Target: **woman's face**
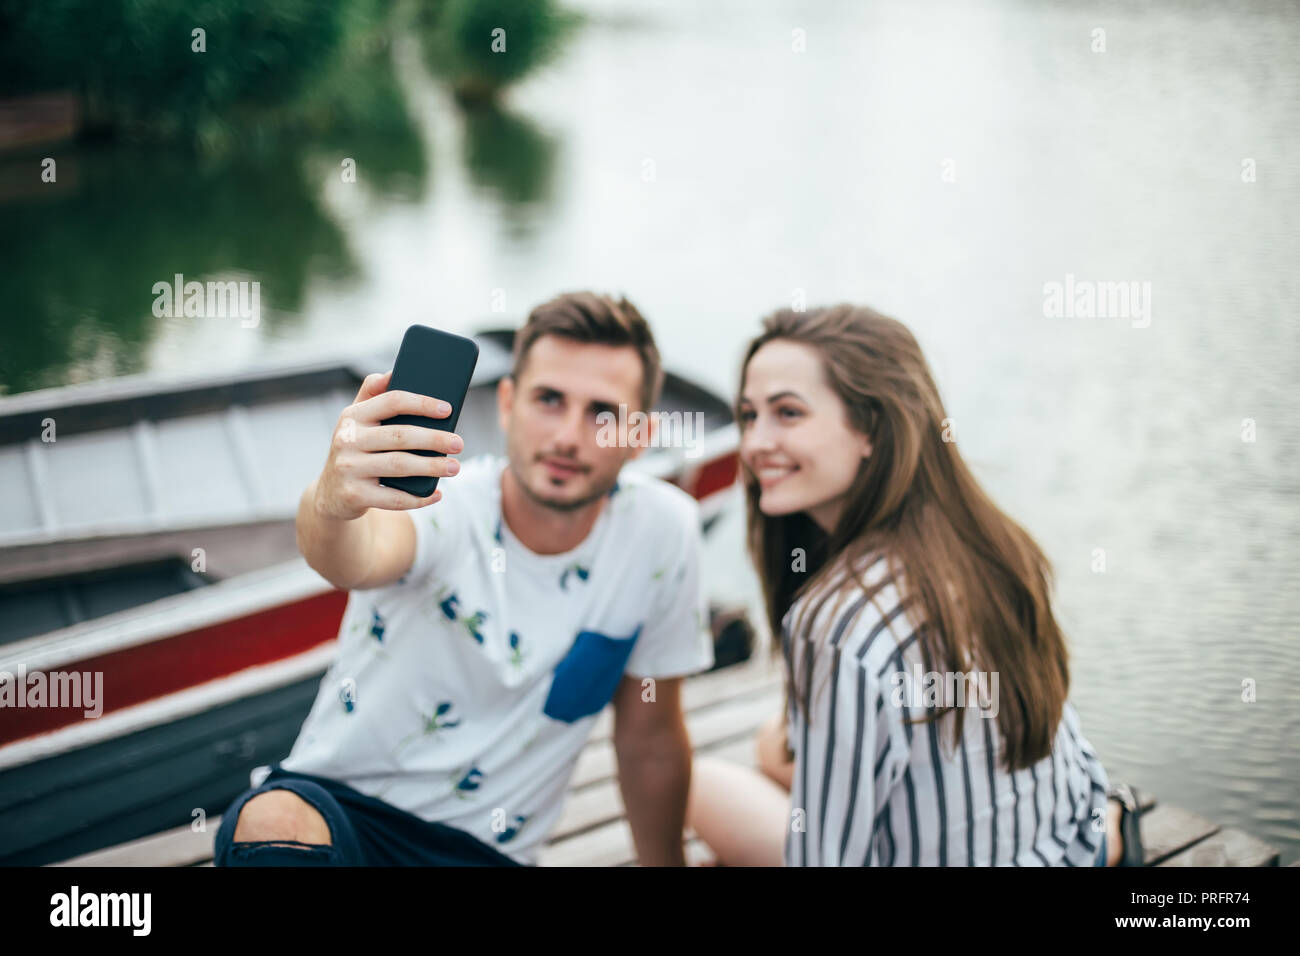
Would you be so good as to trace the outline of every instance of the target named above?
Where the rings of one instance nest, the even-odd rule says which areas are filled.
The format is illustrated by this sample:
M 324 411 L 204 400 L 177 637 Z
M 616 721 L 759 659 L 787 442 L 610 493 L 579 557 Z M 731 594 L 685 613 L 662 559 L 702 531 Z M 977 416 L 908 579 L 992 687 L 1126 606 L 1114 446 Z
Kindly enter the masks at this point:
M 850 427 L 844 404 L 827 382 L 818 352 L 809 345 L 776 338 L 760 347 L 747 363 L 740 403 L 741 459 L 760 481 L 759 507 L 764 515 L 774 516 L 805 512 L 829 533 L 838 521 L 846 494 L 856 476 L 862 459 L 872 454 L 869 438 Z

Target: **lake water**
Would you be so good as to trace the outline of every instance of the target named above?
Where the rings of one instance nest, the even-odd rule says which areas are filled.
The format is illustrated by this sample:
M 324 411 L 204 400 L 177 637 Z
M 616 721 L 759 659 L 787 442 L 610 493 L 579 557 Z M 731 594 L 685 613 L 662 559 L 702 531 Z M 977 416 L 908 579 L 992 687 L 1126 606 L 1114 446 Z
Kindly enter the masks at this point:
M 1076 4 L 1061 2 L 699 3 L 598 3 L 556 63 L 512 92 L 503 110 L 465 118 L 405 43 L 394 54 L 410 125 L 374 139 L 201 165 L 166 152 L 100 148 L 61 153 L 58 192 L 10 185 L 0 212 L 5 257 L 0 382 L 11 391 L 145 370 L 208 371 L 281 356 L 363 349 L 417 321 L 462 330 L 515 323 L 533 303 L 570 288 L 625 291 L 651 319 L 669 365 L 731 395 L 743 346 L 764 313 L 804 295 L 808 304 L 868 303 L 909 323 L 927 350 L 963 451 L 994 498 L 1034 534 L 1056 565 L 1060 615 L 1072 645 L 1072 696 L 1110 775 L 1283 847 L 1283 863 L 1300 856 L 1300 630 L 1300 433 L 1293 408 L 1300 341 L 1296 318 L 1300 201 L 1300 13 L 1289 3 Z M 260 280 L 262 321 L 154 318 L 152 285 L 175 275 Z M 1144 316 L 1048 317 L 1045 283 L 1133 282 L 1151 291 Z M 730 515 L 709 555 L 717 587 L 753 598 L 753 583 L 739 555 L 739 515 Z M 358 182 L 341 182 L 339 161 L 357 157 Z

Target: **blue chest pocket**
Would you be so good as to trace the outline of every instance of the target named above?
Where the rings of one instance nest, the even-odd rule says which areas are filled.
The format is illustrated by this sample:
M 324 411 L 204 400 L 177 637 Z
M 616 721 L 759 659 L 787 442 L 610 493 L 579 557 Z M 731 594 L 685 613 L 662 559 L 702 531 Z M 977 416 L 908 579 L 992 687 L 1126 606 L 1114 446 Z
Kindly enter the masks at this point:
M 566 656 L 555 666 L 552 684 L 543 711 L 545 715 L 557 720 L 571 723 L 598 712 L 612 699 L 641 629 L 640 625 L 629 638 L 614 638 L 592 631 L 580 631 Z

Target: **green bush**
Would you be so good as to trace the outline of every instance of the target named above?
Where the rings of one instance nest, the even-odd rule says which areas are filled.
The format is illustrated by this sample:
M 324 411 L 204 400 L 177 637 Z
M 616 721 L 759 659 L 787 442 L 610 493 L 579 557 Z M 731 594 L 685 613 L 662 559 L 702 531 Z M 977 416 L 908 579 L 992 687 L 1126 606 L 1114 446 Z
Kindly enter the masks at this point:
M 425 22 L 432 25 L 426 35 L 426 47 L 431 68 L 451 82 L 454 92 L 463 101 L 492 101 L 502 89 L 551 59 L 558 51 L 562 41 L 578 21 L 577 15 L 561 9 L 551 0 L 434 0 L 425 11 Z
M 293 104 L 335 66 L 349 30 L 375 28 L 391 5 L 390 0 L 192 0 L 182 4 L 167 0 L 0 0 L 0 95 L 72 88 L 81 94 L 87 126 L 119 137 L 154 142 L 186 139 L 211 146 L 240 136 L 242 124 L 275 124 L 293 115 Z M 194 51 L 194 29 L 204 29 L 206 52 Z

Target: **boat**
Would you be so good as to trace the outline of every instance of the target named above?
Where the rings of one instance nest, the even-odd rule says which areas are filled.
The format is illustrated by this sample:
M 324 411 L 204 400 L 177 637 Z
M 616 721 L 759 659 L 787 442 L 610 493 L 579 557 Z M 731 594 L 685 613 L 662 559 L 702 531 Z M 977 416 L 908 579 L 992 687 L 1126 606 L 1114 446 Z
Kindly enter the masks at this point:
M 265 364 L 233 374 L 167 378 L 147 374 L 0 398 L 0 662 L 0 865 L 43 865 L 121 843 L 218 813 L 246 786 L 250 768 L 282 758 L 289 751 L 331 659 L 347 595 L 320 578 L 297 554 L 294 519 L 301 490 L 319 473 L 334 425 L 367 373 L 389 365 L 395 344 L 372 355 L 322 358 L 309 363 Z M 703 428 L 693 447 L 653 447 L 628 466 L 673 482 L 697 498 L 706 534 L 736 490 L 738 436 L 728 402 L 683 377 L 667 373 L 658 412 L 700 413 Z M 505 453 L 495 411 L 495 384 L 510 371 L 511 330 L 478 332 L 480 356 L 457 430 L 467 440 L 464 456 Z M 746 657 L 753 633 L 737 610 L 711 606 L 720 666 Z

